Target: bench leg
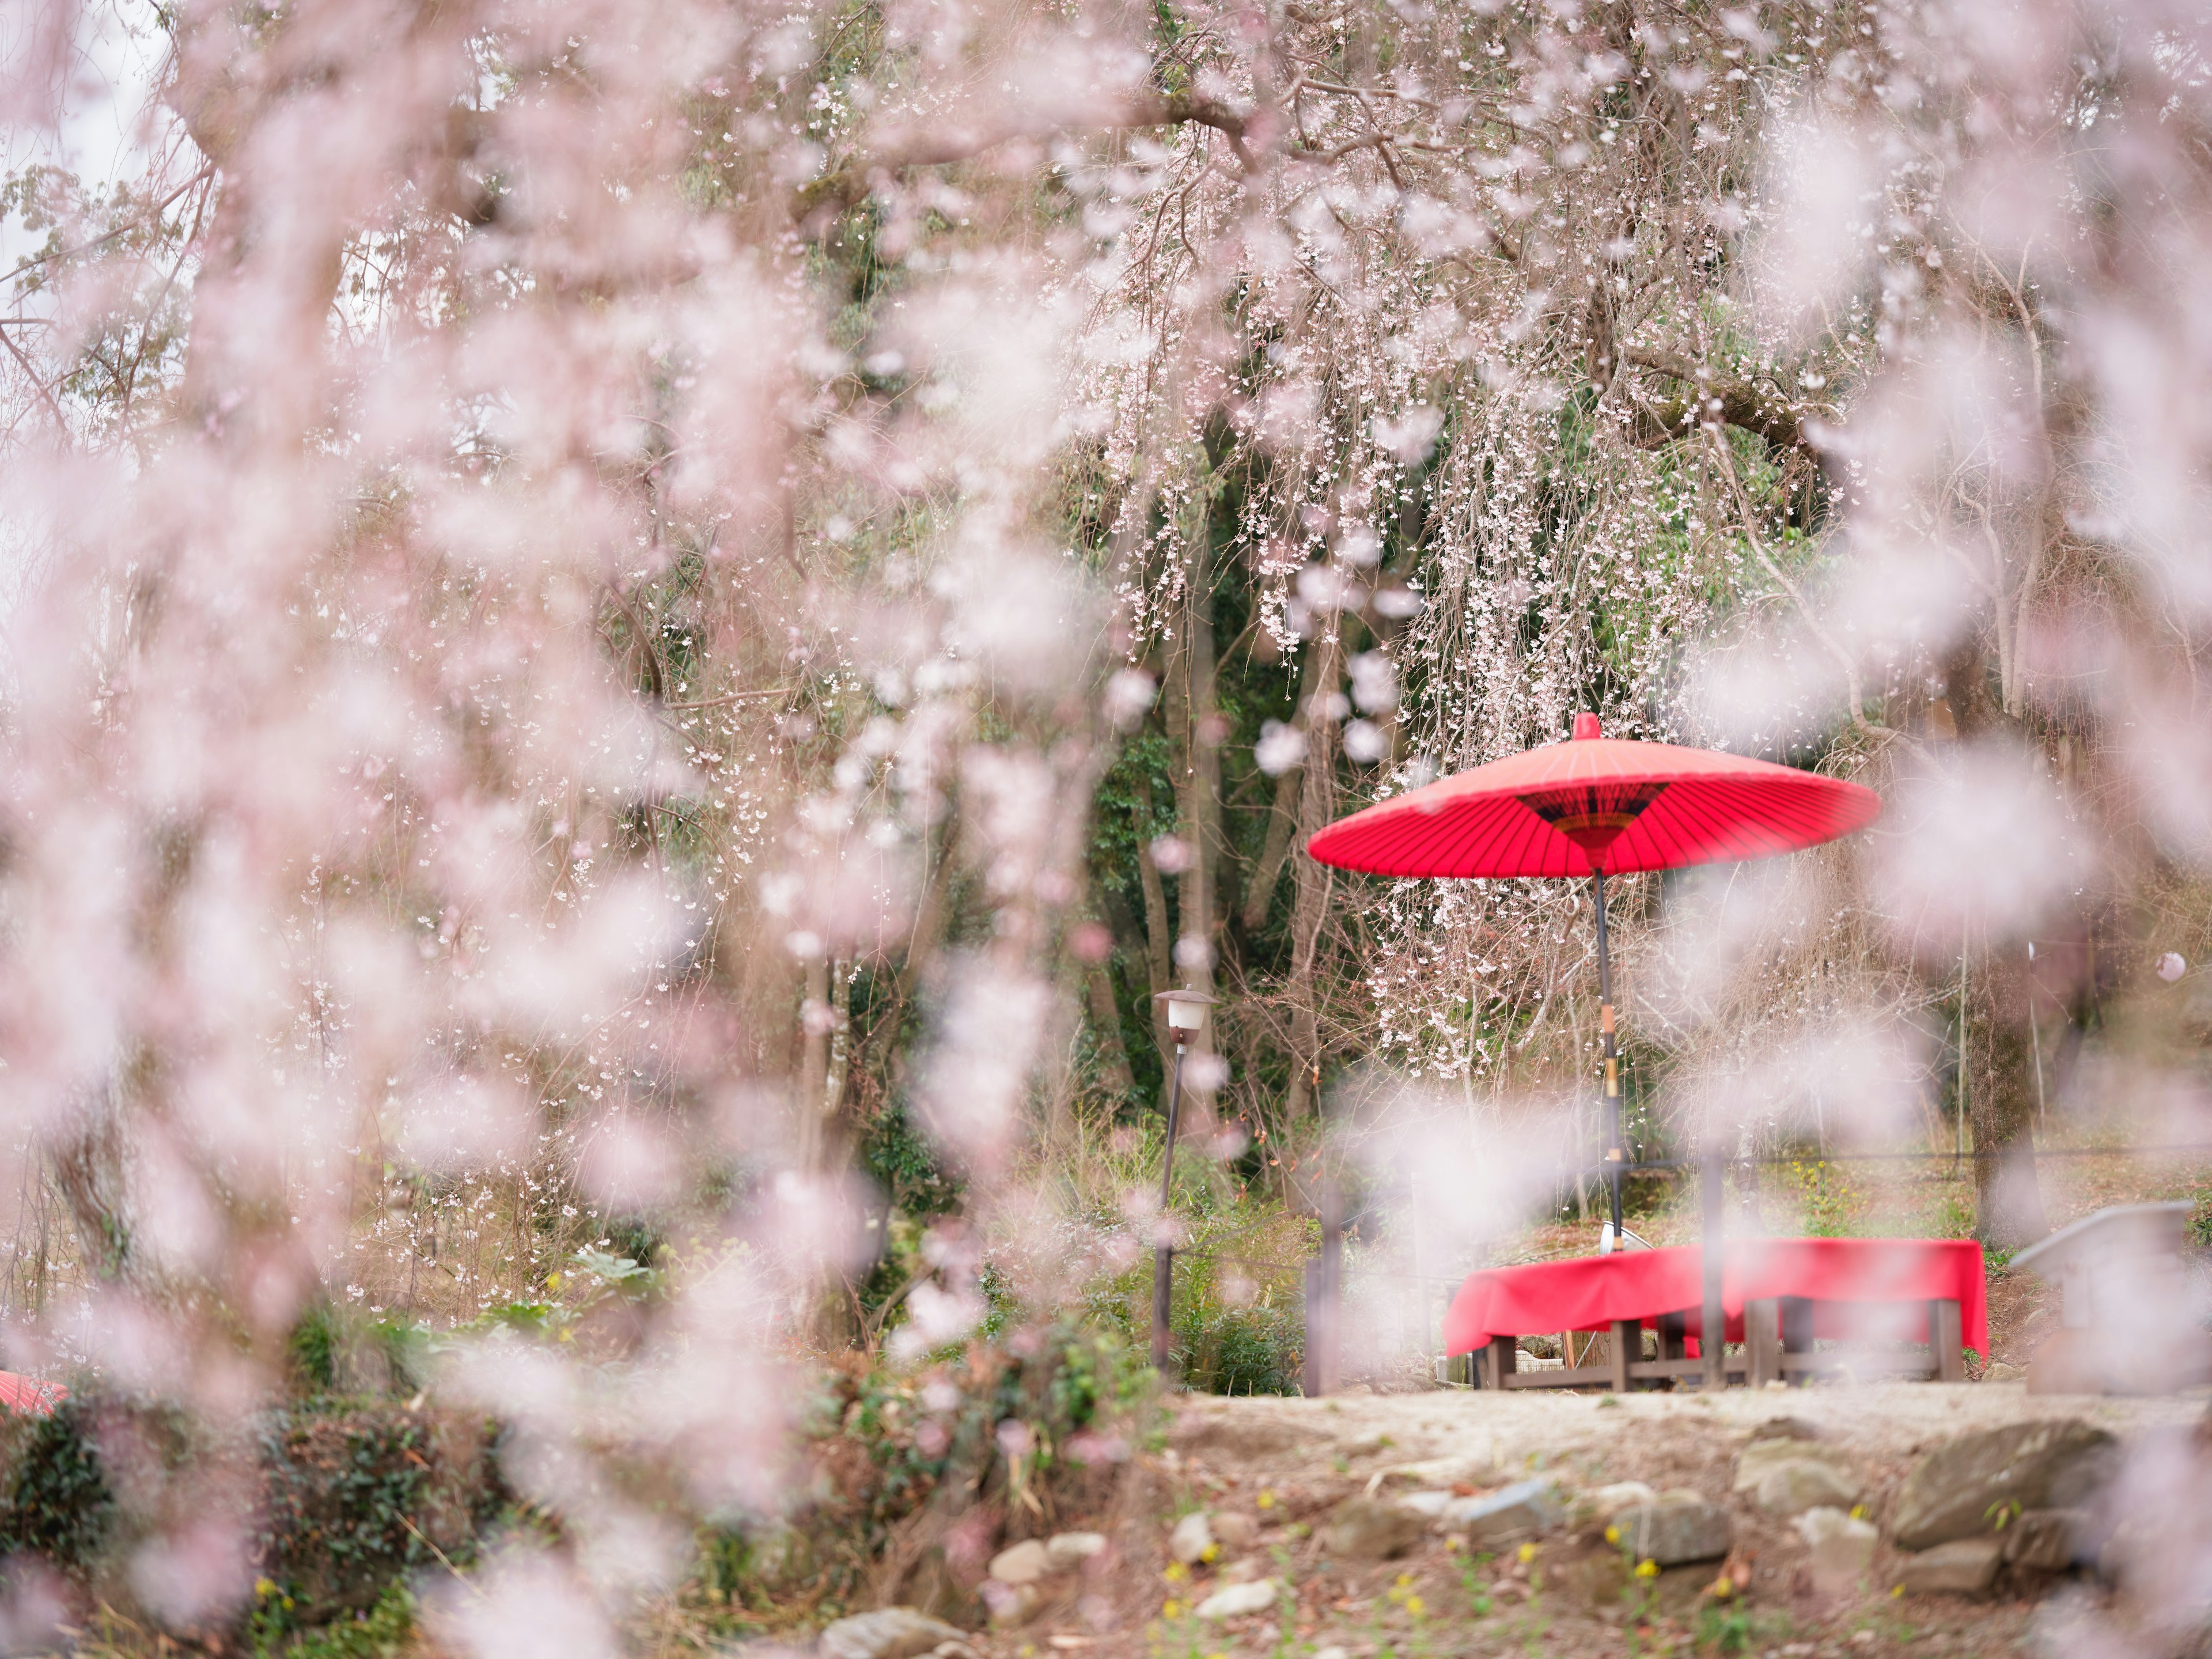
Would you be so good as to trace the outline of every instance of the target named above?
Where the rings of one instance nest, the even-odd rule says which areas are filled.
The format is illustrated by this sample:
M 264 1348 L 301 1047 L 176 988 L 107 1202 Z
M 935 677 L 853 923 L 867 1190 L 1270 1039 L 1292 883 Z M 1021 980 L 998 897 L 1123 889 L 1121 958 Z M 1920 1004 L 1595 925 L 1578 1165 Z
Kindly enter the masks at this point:
M 1686 1357 L 1686 1317 L 1681 1312 L 1662 1315 L 1658 1326 L 1661 1358 L 1664 1360 L 1678 1360 Z
M 1956 1382 L 1966 1381 L 1963 1352 L 1962 1310 L 1957 1299 L 1943 1298 L 1929 1302 L 1929 1334 L 1936 1379 L 1940 1382 Z
M 1611 1387 L 1615 1394 L 1626 1394 L 1630 1387 L 1629 1366 L 1632 1360 L 1641 1360 L 1642 1329 L 1641 1320 L 1613 1321 L 1610 1331 Z
M 1813 1303 L 1810 1298 L 1792 1297 L 1779 1299 L 1781 1351 L 1784 1356 L 1811 1354 L 1816 1350 L 1813 1331 Z M 1809 1374 L 1800 1372 L 1796 1379 L 1801 1385 L 1809 1380 Z M 1786 1379 L 1790 1374 L 1786 1370 L 1782 1373 Z
M 1778 1299 L 1775 1298 L 1747 1300 L 1744 1310 L 1748 1386 L 1757 1388 L 1782 1377 Z
M 1507 1386 L 1504 1379 L 1514 1373 L 1516 1368 L 1517 1343 L 1514 1337 L 1497 1336 L 1474 1356 L 1478 1362 L 1480 1387 L 1500 1391 Z

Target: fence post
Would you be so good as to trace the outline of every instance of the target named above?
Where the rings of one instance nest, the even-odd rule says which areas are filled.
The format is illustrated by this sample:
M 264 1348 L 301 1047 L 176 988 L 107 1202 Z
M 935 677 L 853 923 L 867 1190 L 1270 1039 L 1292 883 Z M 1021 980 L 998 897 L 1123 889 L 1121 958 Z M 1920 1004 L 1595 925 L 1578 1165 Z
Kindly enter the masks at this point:
M 1702 1287 L 1701 1307 L 1701 1357 L 1704 1362 L 1704 1388 L 1716 1393 L 1725 1387 L 1725 1322 L 1723 1297 L 1723 1279 L 1724 1224 L 1722 1163 L 1717 1149 L 1709 1143 L 1702 1148 L 1700 1167 Z
M 1341 1292 L 1341 1220 L 1340 1196 L 1334 1179 L 1325 1181 L 1321 1192 L 1322 1248 L 1320 1255 L 1304 1269 L 1305 1343 L 1304 1390 L 1307 1397 L 1317 1397 L 1334 1392 L 1340 1383 L 1339 1348 Z

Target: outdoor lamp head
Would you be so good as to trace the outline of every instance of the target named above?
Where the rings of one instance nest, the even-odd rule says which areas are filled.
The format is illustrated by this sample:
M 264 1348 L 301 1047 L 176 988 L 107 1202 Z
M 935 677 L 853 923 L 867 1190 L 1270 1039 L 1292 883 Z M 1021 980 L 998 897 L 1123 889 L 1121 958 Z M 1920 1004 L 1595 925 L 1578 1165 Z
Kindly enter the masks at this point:
M 1208 1009 L 1217 1000 L 1197 991 L 1178 990 L 1157 994 L 1155 1000 L 1165 1003 L 1171 1035 L 1178 1045 L 1187 1044 L 1203 1030 L 1206 1022 Z

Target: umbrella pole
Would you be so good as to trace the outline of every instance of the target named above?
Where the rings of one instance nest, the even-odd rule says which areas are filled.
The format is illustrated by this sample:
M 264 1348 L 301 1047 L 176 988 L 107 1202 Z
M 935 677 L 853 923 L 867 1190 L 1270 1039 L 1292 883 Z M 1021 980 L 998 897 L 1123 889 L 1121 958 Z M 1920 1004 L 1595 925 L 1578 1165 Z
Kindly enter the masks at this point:
M 1601 1043 L 1604 1064 L 1607 1139 L 1606 1155 L 1611 1223 L 1617 1249 L 1622 1242 L 1621 1175 L 1625 1159 L 1614 1013 L 1611 994 L 1603 867 L 1594 866 L 1597 958 L 1600 981 Z

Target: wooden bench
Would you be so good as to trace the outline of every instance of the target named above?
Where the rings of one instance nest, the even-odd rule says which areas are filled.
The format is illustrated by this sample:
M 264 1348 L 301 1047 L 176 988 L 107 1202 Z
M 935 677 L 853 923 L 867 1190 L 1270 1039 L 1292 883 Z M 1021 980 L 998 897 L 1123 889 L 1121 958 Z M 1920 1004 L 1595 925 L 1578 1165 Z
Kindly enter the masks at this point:
M 1884 1352 L 1819 1353 L 1812 1335 L 1813 1302 L 1806 1297 L 1753 1299 L 1746 1306 L 1743 1349 L 1724 1358 L 1726 1380 L 1757 1387 L 1773 1381 L 1802 1382 L 1817 1374 L 1842 1372 L 1858 1377 L 1873 1371 L 1947 1382 L 1965 1381 L 1961 1306 L 1955 1298 L 1929 1300 L 1929 1355 Z M 1642 1358 L 1644 1321 L 1626 1320 L 1611 1322 L 1608 1363 L 1522 1372 L 1517 1369 L 1518 1338 L 1498 1335 L 1475 1354 L 1475 1385 L 1489 1389 L 1605 1387 L 1619 1393 L 1674 1379 L 1703 1380 L 1705 1359 L 1686 1355 L 1686 1314 L 1662 1314 L 1656 1322 L 1660 1355 L 1652 1360 Z

